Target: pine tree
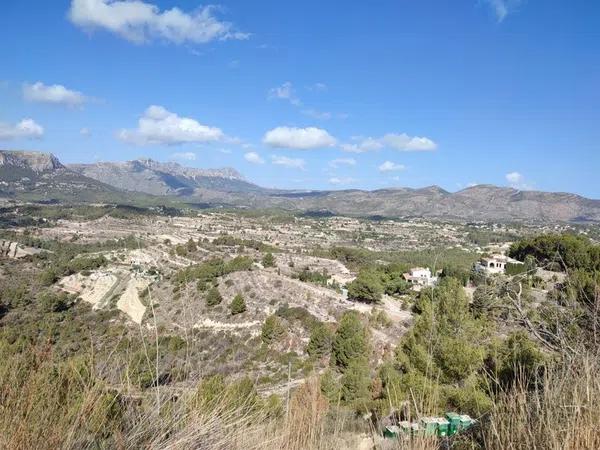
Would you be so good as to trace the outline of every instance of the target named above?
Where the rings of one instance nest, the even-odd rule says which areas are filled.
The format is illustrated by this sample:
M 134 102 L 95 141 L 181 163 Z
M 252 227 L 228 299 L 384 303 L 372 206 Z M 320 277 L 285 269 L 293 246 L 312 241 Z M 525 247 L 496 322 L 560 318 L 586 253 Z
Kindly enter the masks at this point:
M 275 259 L 272 253 L 270 252 L 265 254 L 262 260 L 262 266 L 266 268 L 275 266 Z
M 324 323 L 319 323 L 312 330 L 307 348 L 307 353 L 311 356 L 321 358 L 330 354 L 331 352 L 333 336 L 329 328 Z
M 209 291 L 206 296 L 206 304 L 210 307 L 215 306 L 221 303 L 223 299 L 220 293 L 216 287 L 212 287 Z
M 231 314 L 234 315 L 245 312 L 246 310 L 246 304 L 241 294 L 237 294 L 232 301 L 230 305 Z
M 277 316 L 273 315 L 267 317 L 262 327 L 261 338 L 264 343 L 269 344 L 280 339 L 285 333 L 285 329 Z
M 338 328 L 333 339 L 332 352 L 333 363 L 342 369 L 348 367 L 351 362 L 358 359 L 368 359 L 370 355 L 370 346 L 367 332 L 360 319 L 359 314 L 355 311 L 348 311 L 343 315 Z

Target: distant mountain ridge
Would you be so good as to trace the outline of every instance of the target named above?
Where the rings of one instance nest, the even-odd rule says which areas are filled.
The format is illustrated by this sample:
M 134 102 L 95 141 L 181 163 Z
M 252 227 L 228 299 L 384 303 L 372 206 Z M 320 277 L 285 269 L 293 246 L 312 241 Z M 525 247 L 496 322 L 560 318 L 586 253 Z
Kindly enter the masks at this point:
M 239 192 L 261 190 L 258 186 L 248 183 L 239 172 L 232 168 L 210 169 L 203 169 L 186 167 L 174 162 L 160 162 L 147 158 L 122 162 L 99 162 L 87 164 L 68 164 L 68 168 L 80 174 L 97 180 L 126 191 L 133 191 L 156 195 L 191 196 L 199 189 L 215 189 L 224 191 Z
M 267 208 L 279 208 L 318 215 L 337 215 L 393 217 L 417 217 L 448 220 L 500 222 L 506 221 L 579 222 L 600 222 L 600 200 L 588 199 L 575 194 L 526 191 L 490 185 L 477 185 L 453 193 L 436 186 L 420 188 L 391 188 L 367 191 L 357 189 L 334 191 L 267 189 L 247 181 L 234 169 L 196 169 L 169 162 L 164 163 L 148 159 L 142 159 L 124 162 L 105 162 L 63 165 L 54 155 L 37 152 L 0 151 L 0 196 L 25 199 L 54 198 L 70 201 L 88 202 L 115 201 L 135 203 L 144 195 L 151 195 L 154 200 L 169 199 L 194 204 L 262 209 Z

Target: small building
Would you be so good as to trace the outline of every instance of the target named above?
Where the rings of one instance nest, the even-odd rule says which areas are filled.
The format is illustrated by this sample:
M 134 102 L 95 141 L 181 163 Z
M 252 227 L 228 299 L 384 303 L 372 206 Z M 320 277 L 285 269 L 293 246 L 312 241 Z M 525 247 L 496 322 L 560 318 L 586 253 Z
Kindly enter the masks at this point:
M 426 268 L 417 267 L 409 270 L 409 272 L 403 274 L 403 278 L 410 284 L 414 290 L 419 290 L 424 287 L 432 286 L 436 284 L 438 280 L 438 276 L 432 276 L 430 269 Z
M 490 256 L 482 257 L 479 262 L 476 263 L 475 268 L 477 271 L 486 273 L 487 274 L 501 274 L 505 273 L 507 263 L 508 264 L 522 264 L 522 262 L 516 260 L 504 255 L 498 254 L 494 254 Z

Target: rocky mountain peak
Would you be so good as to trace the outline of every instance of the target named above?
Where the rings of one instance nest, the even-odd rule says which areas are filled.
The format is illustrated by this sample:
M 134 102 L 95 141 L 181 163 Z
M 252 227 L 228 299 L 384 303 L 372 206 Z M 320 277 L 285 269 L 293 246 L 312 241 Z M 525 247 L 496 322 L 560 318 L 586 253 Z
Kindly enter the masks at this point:
M 54 170 L 65 167 L 63 165 L 55 155 L 49 153 L 33 151 L 0 150 L 0 166 L 13 166 L 31 170 L 37 173 L 40 173 Z

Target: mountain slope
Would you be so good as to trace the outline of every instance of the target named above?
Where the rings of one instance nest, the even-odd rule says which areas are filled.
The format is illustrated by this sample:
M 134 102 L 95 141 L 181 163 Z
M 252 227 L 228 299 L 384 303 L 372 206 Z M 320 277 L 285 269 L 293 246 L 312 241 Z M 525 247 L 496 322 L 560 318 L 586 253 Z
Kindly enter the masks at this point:
M 89 164 L 74 164 L 68 165 L 69 169 L 86 176 L 126 191 L 135 191 L 155 195 L 194 196 L 197 189 L 206 189 L 227 192 L 258 192 L 264 189 L 244 180 L 240 173 L 231 168 L 215 169 L 200 169 L 186 167 L 176 163 L 161 163 L 148 158 L 124 162 L 101 162 Z
M 0 196 L 28 201 L 84 203 L 121 203 L 156 204 L 155 200 L 148 195 L 124 192 L 112 186 L 82 175 L 69 169 L 50 153 L 27 151 L 14 151 L 0 150 Z

